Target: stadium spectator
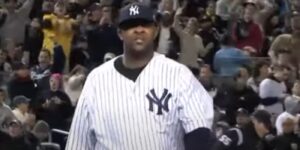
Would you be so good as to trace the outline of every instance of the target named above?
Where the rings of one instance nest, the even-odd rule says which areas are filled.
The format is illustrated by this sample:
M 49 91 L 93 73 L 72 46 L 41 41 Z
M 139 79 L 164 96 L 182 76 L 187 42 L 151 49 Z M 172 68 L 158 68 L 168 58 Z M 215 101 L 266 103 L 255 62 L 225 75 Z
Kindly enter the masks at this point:
M 288 96 L 287 93 L 287 88 L 284 82 L 287 78 L 287 74 L 283 71 L 288 68 L 285 68 L 287 67 L 277 65 L 273 65 L 272 68 L 272 73 L 270 77 L 265 79 L 260 83 L 259 88 L 259 95 L 261 99 L 261 103 L 265 109 L 271 113 L 274 118 L 273 119 L 283 112 L 284 108 L 283 107 L 282 101 Z
M 35 0 L 27 0 L 23 1 L 22 6 L 18 8 L 17 4 L 18 0 L 4 0 L 4 11 L 5 17 L 4 22 L 0 28 L 0 40 L 2 45 L 7 39 L 11 39 L 12 40 L 16 43 L 21 44 L 19 43 L 24 43 L 25 32 L 25 28 L 26 24 L 29 20 L 29 15 L 32 7 Z
M 255 130 L 257 134 L 260 138 L 260 140 L 257 145 L 257 150 L 273 150 L 274 148 L 275 138 L 276 138 L 273 132 L 274 128 L 273 130 L 272 115 L 267 111 L 263 110 L 259 110 L 255 112 L 254 112 L 252 121 L 254 125 Z
M 214 58 L 214 68 L 216 72 L 219 76 L 228 77 L 232 77 L 236 74 L 238 73 L 240 67 L 244 65 L 248 65 L 250 62 L 250 57 L 239 49 L 235 48 L 234 46 L 234 42 L 230 36 L 229 35 L 225 35 L 221 41 L 221 48 L 216 54 Z
M 86 31 L 88 46 L 88 53 L 90 56 L 90 60 L 89 58 L 90 63 L 89 68 L 93 68 L 103 63 L 103 58 L 106 52 L 110 52 L 114 53 L 118 55 L 122 53 L 122 43 L 118 36 L 117 30 L 115 25 L 112 23 L 114 23 L 114 19 L 112 17 L 112 8 L 108 5 L 104 4 L 94 3 L 89 7 L 87 15 L 88 19 L 88 23 L 86 26 Z M 104 16 L 103 18 L 101 17 Z
M 173 26 L 173 20 L 174 12 L 166 11 L 162 11 L 157 17 L 157 19 L 160 25 L 160 29 L 158 37 L 158 46 L 157 51 L 162 54 L 165 54 L 166 56 L 176 60 L 177 58 L 177 53 L 181 52 L 180 51 L 180 39 L 178 35 L 175 31 Z
M 69 74 L 64 77 L 64 89 L 66 93 L 70 98 L 72 105 L 72 106 L 76 106 L 78 100 L 82 90 L 86 77 L 87 73 L 87 69 L 82 66 L 77 65 Z
M 257 9 L 257 5 L 255 2 L 251 1 L 246 1 L 244 4 L 244 11 L 243 18 L 233 25 L 232 35 L 235 42 L 236 42 L 237 48 L 248 51 L 250 53 L 255 56 L 261 56 L 261 51 L 263 44 L 263 33 L 259 25 L 257 24 L 253 21 L 255 13 L 256 13 Z
M 31 133 L 25 130 L 25 129 L 21 122 L 17 120 L 12 120 L 9 124 L 8 128 L 8 132 L 11 138 L 12 138 L 11 143 L 11 150 L 20 150 L 18 149 L 27 150 L 36 150 L 39 146 L 39 142 L 37 138 Z
M 38 102 L 41 109 L 39 113 L 40 118 L 38 119 L 44 120 L 49 123 L 50 127 L 53 128 L 66 129 L 66 122 L 68 118 L 71 114 L 72 116 L 72 111 L 71 102 L 69 96 L 64 93 L 66 92 L 63 92 L 63 85 L 62 76 L 59 74 L 52 74 L 49 80 L 50 84 L 50 90 L 43 93 L 42 98 Z
M 79 65 L 83 66 L 88 67 L 89 60 L 90 56 L 87 51 L 88 45 L 86 37 L 82 36 L 77 39 L 75 39 L 75 36 L 73 40 L 77 40 L 72 42 L 74 42 L 71 51 L 69 63 L 69 70 L 71 71 L 78 65 Z
M 218 2 L 217 0 L 216 7 L 216 15 L 221 18 L 221 20 L 226 22 L 227 24 L 230 20 L 230 18 L 233 13 L 233 8 L 234 8 L 238 5 L 237 1 L 233 0 L 219 0 Z
M 11 142 L 11 137 L 5 132 L 1 130 L 0 131 L 0 149 L 4 149 L 2 150 L 7 149 L 5 150 L 11 149 L 11 145 L 12 147 Z
M 54 42 L 57 43 L 62 46 L 64 53 L 64 54 L 68 59 L 70 55 L 70 54 L 72 38 L 73 38 L 74 30 L 73 32 L 73 27 L 76 23 L 74 19 L 70 18 L 67 13 L 66 6 L 66 4 L 62 1 L 57 1 L 55 5 L 53 14 L 48 15 L 43 17 L 44 20 L 48 20 L 50 22 L 52 29 L 53 34 Z M 52 50 L 51 48 L 48 50 Z
M 271 136 L 270 132 L 272 128 L 271 117 L 271 116 L 267 111 L 259 110 L 255 111 L 252 115 L 252 121 L 240 128 L 233 127 L 228 130 L 222 135 L 218 139 L 215 143 L 212 149 L 213 150 L 229 150 L 233 149 L 240 150 L 252 150 L 256 149 L 261 150 L 265 150 L 264 148 L 270 146 L 270 141 L 265 137 L 269 137 Z
M 259 84 L 265 79 L 269 76 L 269 64 L 267 62 L 261 61 L 263 62 L 259 62 L 254 65 L 252 73 L 252 77 L 249 78 L 247 82 L 247 86 L 251 87 L 253 91 L 255 91 L 257 94 L 259 90 Z
M 240 128 L 248 124 L 251 120 L 249 112 L 245 109 L 243 108 L 239 108 L 237 111 L 236 122 L 236 124 L 237 122 L 236 127 Z
M 4 90 L 5 89 L 0 89 L 0 132 L 2 129 L 6 119 L 9 118 L 13 118 L 15 117 L 10 108 L 6 103 L 5 105 L 6 94 Z
M 0 71 L 6 73 L 10 73 L 12 72 L 12 68 L 10 63 L 6 60 L 8 60 L 8 55 L 7 51 L 6 51 L 2 49 L 0 49 Z
M 29 99 L 24 96 L 20 96 L 22 95 L 14 97 L 13 102 L 13 103 L 15 107 L 13 111 L 12 111 L 16 118 L 17 119 L 24 125 L 28 119 L 29 117 L 29 113 L 28 115 L 29 109 L 29 107 L 30 99 Z
M 293 115 L 295 115 L 300 114 L 300 82 L 298 79 L 294 84 L 292 88 L 292 95 L 288 96 L 284 101 L 285 110 L 289 113 Z
M 277 58 L 278 59 L 277 55 L 278 51 L 282 50 L 286 50 L 291 52 L 291 56 L 292 56 L 291 60 L 294 65 L 298 70 L 299 68 L 299 55 L 300 57 L 299 51 L 296 50 L 298 49 L 300 42 L 299 34 L 300 36 L 300 16 L 299 12 L 293 11 L 295 12 L 291 12 L 291 16 L 290 23 L 291 21 L 292 34 L 282 34 L 277 37 L 276 38 L 272 44 L 269 51 L 269 55 L 271 58 L 272 62 L 276 62 Z
M 216 87 L 216 83 L 215 83 L 216 81 L 214 80 L 213 73 L 210 66 L 206 64 L 200 67 L 200 72 L 198 78 L 199 80 L 207 91 L 213 93 L 210 93 L 213 98 L 213 94 L 214 96 L 213 92 L 217 89 L 215 89 Z
M 295 129 L 296 121 L 296 117 L 291 114 L 287 112 L 284 112 L 282 113 L 277 117 L 275 125 L 277 133 L 277 135 L 281 135 L 286 134 L 294 133 Z
M 193 73 L 197 72 L 199 65 L 197 61 L 198 55 L 203 56 L 205 56 L 207 52 L 208 51 L 204 48 L 202 38 L 198 35 L 196 34 L 198 33 L 197 28 L 197 19 L 195 18 L 190 18 L 187 23 L 185 27 L 182 27 L 180 23 L 180 16 L 182 12 L 182 8 L 179 8 L 176 13 L 174 17 L 174 29 L 180 39 L 180 43 L 181 49 L 180 47 L 181 52 L 179 56 L 179 62 L 191 68 L 193 72 Z
M 295 149 L 298 150 L 300 145 L 300 140 L 299 136 L 295 133 L 295 130 L 297 122 L 296 117 L 286 112 L 283 112 L 278 118 L 276 122 L 277 134 L 280 135 L 276 138 L 275 147 L 276 150 L 291 150 Z
M 286 50 L 278 50 L 277 55 L 277 62 L 274 62 L 277 64 L 282 66 L 286 66 L 287 69 L 285 69 L 286 74 L 288 75 L 285 81 L 284 81 L 287 87 L 287 92 L 290 93 L 291 93 L 291 89 L 297 77 L 297 70 L 296 66 L 292 63 L 291 58 L 292 60 L 291 52 Z
M 49 90 L 49 78 L 51 74 L 52 69 L 51 62 L 51 55 L 50 51 L 46 49 L 41 49 L 43 50 L 40 50 L 38 58 L 38 64 L 32 67 L 31 70 L 31 78 L 35 83 L 37 87 L 38 91 L 38 93 L 40 93 L 46 90 Z
M 10 39 L 8 39 L 5 41 L 4 50 L 6 50 L 8 53 L 8 61 L 11 63 L 12 67 L 13 68 L 14 68 L 14 64 L 21 63 L 25 63 L 27 62 L 23 62 L 22 57 L 23 59 L 23 45 L 21 44 L 17 44 L 14 40 Z
M 70 120 L 69 120 L 73 113 L 73 109 L 70 98 L 69 97 L 63 90 L 63 82 L 62 75 L 60 74 L 52 74 L 49 81 L 50 83 L 50 89 L 49 91 L 45 91 L 42 96 L 38 101 L 39 105 L 38 103 L 37 108 L 38 106 L 37 115 L 38 120 L 42 120 L 46 121 L 49 125 L 51 129 L 56 128 L 54 129 L 68 130 L 70 125 Z M 64 147 L 65 143 L 63 135 L 60 135 L 54 134 L 53 137 L 54 142 L 59 143 L 61 147 Z
M 22 95 L 23 95 L 31 99 L 34 99 L 36 95 L 36 88 L 33 81 L 30 77 L 30 71 L 28 68 L 28 67 L 21 63 L 17 63 L 19 64 L 16 64 L 14 69 L 14 73 L 7 85 L 9 98 L 12 100 L 15 96 Z
M 24 49 L 27 56 L 28 57 L 30 66 L 32 66 L 38 64 L 38 58 L 39 52 L 42 48 L 44 35 L 42 29 L 42 24 L 39 18 L 33 18 L 29 25 L 28 23 L 25 29 L 25 38 Z
M 219 50 L 220 46 L 220 44 L 219 40 L 221 37 L 220 33 L 217 31 L 216 26 L 217 28 L 215 21 L 214 16 L 204 15 L 199 20 L 199 24 L 200 28 L 199 33 L 200 37 L 203 37 L 203 44 L 205 48 L 208 52 L 207 53 L 204 57 L 202 57 L 205 63 L 209 64 L 213 64 L 213 59 L 215 55 L 215 53 Z

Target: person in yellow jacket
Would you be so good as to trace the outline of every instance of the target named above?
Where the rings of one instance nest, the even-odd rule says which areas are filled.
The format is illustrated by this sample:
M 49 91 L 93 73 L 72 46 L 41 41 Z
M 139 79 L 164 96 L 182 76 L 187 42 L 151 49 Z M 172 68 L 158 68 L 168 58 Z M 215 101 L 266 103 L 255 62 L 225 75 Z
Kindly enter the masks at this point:
M 74 19 L 70 18 L 66 13 L 66 7 L 64 3 L 59 1 L 55 4 L 54 13 L 45 15 L 43 16 L 43 20 L 51 24 L 49 28 L 44 28 L 43 33 L 44 31 L 44 42 L 43 47 L 53 51 L 53 48 L 56 43 L 62 46 L 63 48 L 64 53 L 68 61 L 68 59 L 70 54 L 71 46 L 71 42 L 74 34 L 73 27 L 76 23 Z
M 55 35 L 54 31 L 49 25 L 49 20 L 45 20 L 47 21 L 44 21 L 43 34 L 44 34 L 43 45 L 42 47 L 49 50 L 52 56 L 53 54 L 53 49 L 55 45 Z M 45 19 L 45 16 L 44 17 Z

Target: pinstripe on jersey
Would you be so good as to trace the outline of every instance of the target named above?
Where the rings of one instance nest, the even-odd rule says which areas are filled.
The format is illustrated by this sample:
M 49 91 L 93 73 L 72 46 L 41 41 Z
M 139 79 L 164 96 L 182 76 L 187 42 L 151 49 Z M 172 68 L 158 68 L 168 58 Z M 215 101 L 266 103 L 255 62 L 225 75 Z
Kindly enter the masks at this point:
M 184 150 L 183 137 L 184 133 L 188 133 L 200 127 L 204 127 L 211 128 L 213 119 L 213 106 L 211 98 L 201 85 L 186 67 L 159 54 L 155 53 L 155 55 L 141 73 L 135 82 L 126 78 L 117 71 L 114 66 L 114 59 L 104 64 L 92 71 L 88 77 L 78 103 L 73 120 L 67 144 L 67 150 L 145 150 Z M 165 92 L 166 97 L 159 102 L 159 97 L 160 99 Z M 168 105 L 164 104 L 167 97 L 169 96 Z M 154 99 L 155 103 L 151 103 L 150 98 Z M 155 100 L 154 92 L 158 100 Z M 162 109 L 159 115 L 159 109 Z

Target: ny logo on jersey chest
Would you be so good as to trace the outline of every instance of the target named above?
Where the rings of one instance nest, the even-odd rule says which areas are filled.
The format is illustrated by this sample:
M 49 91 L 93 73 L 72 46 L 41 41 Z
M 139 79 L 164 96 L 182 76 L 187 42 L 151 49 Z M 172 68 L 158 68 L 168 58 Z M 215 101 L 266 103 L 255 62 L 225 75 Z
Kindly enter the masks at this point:
M 163 110 L 167 112 L 169 112 L 169 109 L 168 104 L 169 100 L 172 96 L 172 94 L 166 89 L 165 88 L 162 95 L 159 99 L 158 97 L 154 90 L 155 89 L 151 89 L 149 93 L 146 96 L 149 102 L 149 111 L 154 111 L 154 105 L 156 105 L 158 109 L 157 111 L 157 115 L 161 115 L 163 114 Z

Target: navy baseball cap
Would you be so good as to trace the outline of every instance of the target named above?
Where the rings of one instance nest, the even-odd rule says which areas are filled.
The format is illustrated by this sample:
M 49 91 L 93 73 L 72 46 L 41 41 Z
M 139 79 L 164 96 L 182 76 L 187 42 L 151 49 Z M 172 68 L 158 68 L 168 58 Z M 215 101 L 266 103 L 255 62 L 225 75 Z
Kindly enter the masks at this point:
M 118 26 L 120 27 L 125 23 L 132 21 L 141 20 L 139 21 L 151 22 L 155 22 L 154 17 L 154 13 L 153 9 L 141 3 L 135 2 L 133 3 L 131 3 L 121 9 L 119 15 Z
M 22 95 L 18 95 L 20 96 L 16 96 L 13 98 L 13 102 L 15 106 L 18 106 L 19 104 L 26 103 L 28 104 L 30 101 L 30 99 Z

